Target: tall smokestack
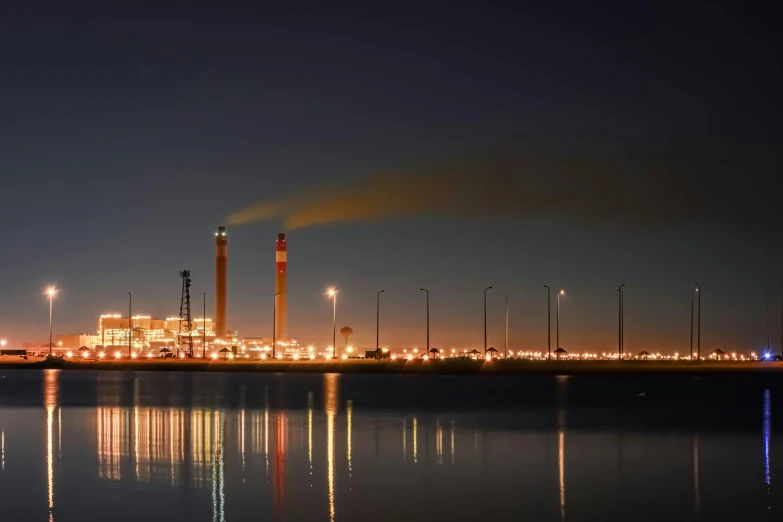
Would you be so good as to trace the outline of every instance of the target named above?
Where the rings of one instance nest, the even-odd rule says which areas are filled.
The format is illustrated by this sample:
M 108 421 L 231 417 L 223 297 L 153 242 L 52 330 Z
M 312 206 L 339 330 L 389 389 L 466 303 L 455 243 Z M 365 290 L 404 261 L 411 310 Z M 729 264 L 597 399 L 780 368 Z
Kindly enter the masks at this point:
M 276 283 L 277 305 L 275 330 L 277 339 L 286 339 L 286 303 L 287 291 L 286 287 L 287 283 L 286 279 L 287 269 L 287 246 L 285 234 L 279 233 L 276 242 Z
M 223 339 L 227 332 L 226 321 L 227 283 L 227 237 L 224 226 L 219 226 L 216 235 L 216 287 L 215 294 L 216 320 L 215 331 L 216 339 Z

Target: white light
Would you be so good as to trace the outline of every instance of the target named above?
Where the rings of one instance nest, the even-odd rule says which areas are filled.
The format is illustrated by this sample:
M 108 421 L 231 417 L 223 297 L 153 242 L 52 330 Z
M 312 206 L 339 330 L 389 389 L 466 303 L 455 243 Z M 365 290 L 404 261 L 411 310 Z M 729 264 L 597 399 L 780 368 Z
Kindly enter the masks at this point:
M 311 360 L 315 359 L 315 354 L 310 354 L 309 357 Z
M 343 360 L 347 360 L 348 356 L 344 354 L 343 353 L 342 358 Z
M 121 357 L 121 353 L 118 351 L 119 352 L 115 352 L 115 358 L 119 358 Z
M 298 354 L 294 354 L 293 357 L 294 360 L 299 360 L 299 358 L 300 358 Z
M 137 357 L 137 353 L 132 353 L 131 356 L 132 359 L 136 359 Z
M 212 353 L 211 358 L 213 359 L 217 359 L 218 357 L 217 353 Z
M 66 356 L 70 358 L 71 356 L 72 358 L 73 354 L 70 350 L 69 352 L 67 352 Z

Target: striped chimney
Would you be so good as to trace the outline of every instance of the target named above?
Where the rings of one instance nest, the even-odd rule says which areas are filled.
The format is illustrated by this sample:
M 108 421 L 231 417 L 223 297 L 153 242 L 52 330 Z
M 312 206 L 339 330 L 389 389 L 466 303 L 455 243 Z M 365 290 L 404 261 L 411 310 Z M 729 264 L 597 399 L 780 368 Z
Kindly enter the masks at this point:
M 275 325 L 276 339 L 286 339 L 286 309 L 287 287 L 287 246 L 285 234 L 279 233 L 276 242 L 276 289 L 277 299 Z

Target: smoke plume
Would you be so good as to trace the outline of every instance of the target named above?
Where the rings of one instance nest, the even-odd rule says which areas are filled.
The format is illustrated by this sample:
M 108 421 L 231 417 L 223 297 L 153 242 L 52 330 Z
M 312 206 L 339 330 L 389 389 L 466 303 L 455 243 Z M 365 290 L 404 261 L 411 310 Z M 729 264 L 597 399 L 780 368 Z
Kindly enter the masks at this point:
M 470 218 L 509 216 L 560 218 L 573 221 L 625 225 L 659 225 L 737 217 L 738 213 L 729 212 L 715 213 L 717 197 L 696 190 L 689 178 L 671 167 L 652 165 L 625 164 L 587 157 L 564 157 L 541 153 L 506 153 L 446 160 L 419 169 L 393 169 L 377 172 L 357 181 L 340 185 L 312 187 L 275 199 L 261 202 L 233 213 L 228 218 L 229 224 L 241 224 L 281 218 L 287 230 L 312 226 L 426 216 L 440 216 Z

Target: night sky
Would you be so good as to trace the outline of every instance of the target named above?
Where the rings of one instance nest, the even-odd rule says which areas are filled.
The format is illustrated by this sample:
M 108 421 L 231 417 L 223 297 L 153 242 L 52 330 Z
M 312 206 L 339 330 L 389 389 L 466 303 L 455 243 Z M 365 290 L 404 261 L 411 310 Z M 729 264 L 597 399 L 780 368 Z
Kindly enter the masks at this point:
M 601 7 L 573 1 L 512 10 L 475 4 L 304 7 L 217 3 L 201 8 L 188 3 L 58 4 L 4 7 L 0 16 L 0 217 L 4 225 L 0 261 L 0 335 L 13 344 L 47 339 L 48 309 L 44 288 L 56 284 L 55 333 L 94 332 L 99 313 L 127 313 L 127 292 L 134 292 L 134 313 L 164 317 L 178 314 L 181 269 L 192 270 L 195 315 L 201 315 L 201 292 L 207 292 L 208 314 L 214 318 L 214 231 L 235 212 L 264 201 L 284 206 L 273 219 L 229 227 L 229 327 L 244 336 L 271 335 L 274 282 L 274 241 L 290 209 L 347 194 L 338 206 L 376 207 L 384 197 L 361 189 L 380 171 L 388 179 L 405 179 L 404 191 L 416 192 L 416 180 L 425 180 L 427 197 L 437 197 L 439 184 L 423 174 L 434 165 L 481 189 L 461 194 L 458 206 L 426 205 L 414 212 L 393 209 L 373 220 L 354 220 L 289 229 L 289 333 L 307 344 L 331 344 L 331 303 L 324 293 L 329 286 L 338 287 L 338 326 L 353 326 L 355 346 L 375 346 L 375 291 L 382 289 L 381 344 L 396 349 L 425 344 L 423 286 L 431 290 L 432 346 L 470 348 L 483 345 L 482 290 L 489 285 L 489 344 L 503 347 L 503 291 L 510 294 L 510 349 L 546 349 L 546 284 L 567 292 L 562 302 L 561 345 L 568 350 L 616 350 L 617 286 L 625 282 L 626 351 L 687 352 L 691 290 L 696 280 L 703 286 L 702 349 L 761 350 L 767 344 L 766 293 L 770 296 L 772 347 L 779 350 L 781 331 L 780 193 L 773 178 L 781 173 L 781 40 L 772 6 L 714 3 L 645 7 L 629 2 Z M 511 195 L 499 184 L 494 158 L 462 171 L 462 162 L 511 155 L 522 190 Z M 534 185 L 550 199 L 523 195 Z

